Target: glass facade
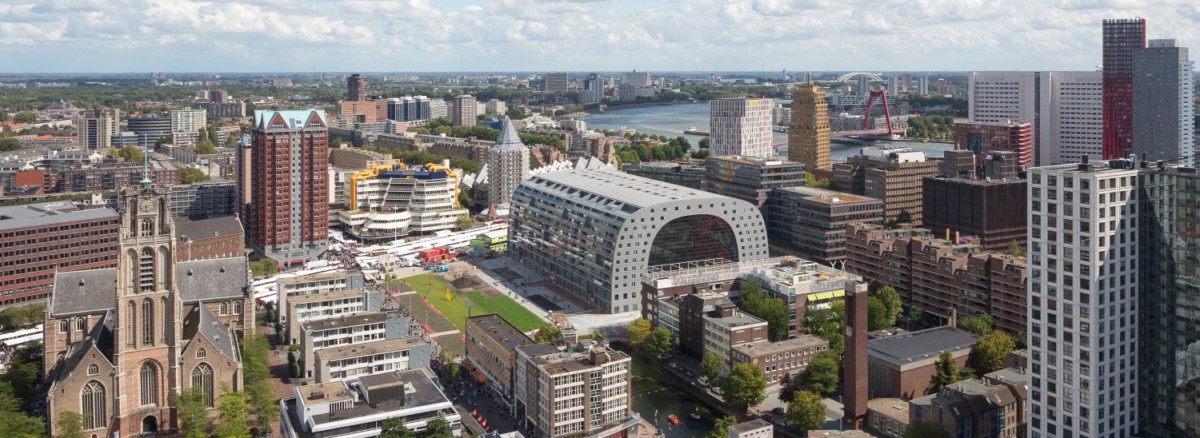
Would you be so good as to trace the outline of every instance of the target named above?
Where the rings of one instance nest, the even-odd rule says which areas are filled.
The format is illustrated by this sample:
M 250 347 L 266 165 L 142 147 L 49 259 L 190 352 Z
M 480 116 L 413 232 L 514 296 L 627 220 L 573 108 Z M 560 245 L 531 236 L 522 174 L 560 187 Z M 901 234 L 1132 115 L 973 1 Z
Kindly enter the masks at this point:
M 664 225 L 654 238 L 650 253 L 650 260 L 647 266 L 657 266 L 691 261 L 716 259 L 737 260 L 737 243 L 732 228 L 723 219 L 708 215 L 697 215 L 678 218 Z

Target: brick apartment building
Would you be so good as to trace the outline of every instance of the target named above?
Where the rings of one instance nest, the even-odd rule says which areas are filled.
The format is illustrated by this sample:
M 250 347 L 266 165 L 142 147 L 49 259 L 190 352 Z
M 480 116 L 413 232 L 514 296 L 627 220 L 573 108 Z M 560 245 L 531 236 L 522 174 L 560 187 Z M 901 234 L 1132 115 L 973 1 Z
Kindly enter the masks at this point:
M 976 157 L 976 163 L 982 167 L 984 157 L 992 152 L 1005 151 L 1014 153 L 1018 158 L 1018 162 L 1021 168 L 1029 167 L 1033 162 L 1033 153 L 1032 124 L 1009 121 L 1003 122 L 956 122 L 954 127 L 955 145 L 956 149 L 972 151 Z
M 283 263 L 301 261 L 317 256 L 326 249 L 329 224 L 328 201 L 328 125 L 321 110 L 306 110 L 302 111 L 255 111 L 255 126 L 252 137 L 252 208 L 250 234 L 252 246 L 261 254 Z
M 907 305 L 948 320 L 953 309 L 960 315 L 974 316 L 991 314 L 998 328 L 1014 334 L 1026 331 L 1026 263 L 1024 258 L 1001 253 L 984 251 L 975 239 L 965 239 L 960 243 L 936 237 L 927 230 L 907 227 L 889 230 L 873 224 L 852 224 L 847 227 L 849 257 L 846 267 L 847 271 L 894 286 Z
M 511 405 L 511 398 L 513 394 L 514 375 L 517 359 L 516 350 L 520 347 L 534 345 L 534 340 L 497 314 L 470 317 L 466 319 L 466 360 L 463 364 L 482 382 L 487 382 L 488 386 Z
M 0 306 L 48 298 L 51 294 L 56 272 L 62 272 L 116 267 L 119 215 L 109 208 L 81 209 L 74 203 L 68 201 L 0 207 Z
M 970 352 L 977 340 L 974 334 L 951 327 L 937 327 L 917 332 L 904 333 L 868 341 L 868 385 L 870 398 L 891 397 L 910 399 L 924 395 L 936 370 L 935 364 L 942 352 L 950 351 L 959 367 L 965 366 Z
M 1016 369 L 1004 369 L 985 375 L 981 378 L 964 380 L 950 385 L 938 393 L 914 399 L 908 402 L 909 422 L 932 421 L 939 424 L 952 436 L 989 436 L 1007 438 L 1020 438 L 1022 427 L 1027 421 L 1028 375 Z
M 143 179 L 144 163 L 98 163 L 86 167 L 79 165 L 73 168 L 63 170 L 58 178 L 54 192 L 75 192 L 109 190 L 113 190 L 134 185 Z M 150 167 L 148 173 L 149 179 L 156 185 L 173 185 L 179 183 L 179 171 L 172 162 L 155 160 L 150 160 Z
M 181 261 L 210 259 L 245 256 L 245 236 L 240 221 L 234 216 L 224 216 L 213 218 L 192 220 L 187 218 L 175 218 L 177 240 L 176 247 L 177 259 Z
M 751 363 L 764 371 L 769 385 L 781 382 L 784 375 L 794 375 L 804 370 L 812 358 L 829 348 L 829 341 L 812 335 L 802 335 L 795 338 L 774 342 L 763 340 L 735 345 L 731 351 L 731 362 L 736 365 L 742 363 Z

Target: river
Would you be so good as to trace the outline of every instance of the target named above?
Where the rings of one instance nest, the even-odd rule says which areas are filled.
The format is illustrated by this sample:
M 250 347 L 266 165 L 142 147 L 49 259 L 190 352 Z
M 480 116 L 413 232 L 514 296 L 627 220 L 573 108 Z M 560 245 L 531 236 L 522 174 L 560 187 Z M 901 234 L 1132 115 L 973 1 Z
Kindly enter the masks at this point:
M 639 355 L 632 355 L 632 379 L 631 385 L 633 408 L 642 418 L 656 425 L 665 432 L 665 437 L 678 438 L 705 436 L 713 427 L 714 415 L 710 409 L 683 391 L 665 382 L 669 381 L 658 368 L 648 363 Z M 669 427 L 668 416 L 673 414 L 679 417 L 680 424 Z M 687 417 L 694 411 L 698 411 L 702 415 L 702 420 L 693 420 Z
M 672 138 L 682 135 L 694 146 L 705 137 L 682 134 L 684 130 L 694 127 L 701 130 L 709 130 L 709 103 L 698 103 L 654 106 L 622 109 L 618 107 L 605 113 L 587 115 L 586 121 L 589 129 L 602 130 L 619 130 L 623 128 L 635 130 L 640 133 L 666 136 Z M 892 143 L 925 152 L 930 158 L 940 158 L 945 150 L 953 149 L 953 144 L 932 142 L 926 143 L 905 141 Z M 833 161 L 843 161 L 858 153 L 861 145 L 831 144 L 831 157 Z M 777 132 L 773 134 L 777 140 L 786 139 L 786 134 Z

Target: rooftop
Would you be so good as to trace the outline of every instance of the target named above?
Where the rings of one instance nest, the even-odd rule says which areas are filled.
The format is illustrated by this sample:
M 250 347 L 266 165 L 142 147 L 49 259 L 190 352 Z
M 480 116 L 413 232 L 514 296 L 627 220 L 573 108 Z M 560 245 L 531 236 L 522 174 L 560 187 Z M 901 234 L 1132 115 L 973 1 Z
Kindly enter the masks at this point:
M 534 340 L 518 329 L 498 314 L 491 314 L 487 315 L 475 316 L 466 319 L 470 324 L 466 325 L 469 331 L 472 323 L 482 329 L 484 333 L 475 333 L 475 334 L 489 337 L 501 344 L 507 344 L 512 350 L 524 346 L 535 344 Z
M 388 339 L 321 349 L 315 353 L 318 358 L 318 363 L 322 363 L 326 360 L 359 357 L 407 350 L 415 347 L 427 345 L 425 341 L 419 337 L 411 337 L 400 339 Z
M 1002 382 L 1012 384 L 1022 384 L 1028 382 L 1029 377 L 1028 374 L 1017 368 L 1005 368 L 982 376 L 986 379 L 998 382 Z
M 527 181 L 538 185 L 551 186 L 565 192 L 568 196 L 586 198 L 591 195 L 601 198 L 590 201 L 595 203 L 616 202 L 633 207 L 633 211 L 660 205 L 671 201 L 692 200 L 703 200 L 729 202 L 733 201 L 742 202 L 728 197 L 699 190 L 607 169 L 581 170 L 573 169 L 540 174 Z
M 600 366 L 591 361 L 591 351 L 570 351 L 564 352 L 556 351 L 550 353 L 531 357 L 531 361 L 538 367 L 543 369 L 550 375 L 577 372 Z M 629 356 L 622 352 L 606 348 L 596 347 L 603 349 L 597 353 L 605 355 L 609 363 L 629 359 Z
M 732 350 L 740 352 L 748 356 L 753 357 L 814 347 L 828 346 L 829 342 L 823 339 L 813 335 L 802 335 L 795 338 L 781 341 L 773 342 L 763 340 L 737 345 Z
M 762 419 L 754 419 L 749 421 L 743 422 L 730 427 L 726 430 L 731 433 L 744 433 L 758 430 L 766 428 L 774 429 L 772 424 Z
M 173 220 L 176 226 L 176 235 L 179 240 L 196 240 L 214 237 L 221 237 L 245 234 L 240 222 L 235 216 L 224 216 L 212 218 L 192 220 L 184 217 L 178 217 Z
M 365 392 L 370 399 L 369 403 L 359 398 L 351 408 L 313 416 L 313 422 L 319 425 L 336 421 L 347 420 L 373 415 L 404 410 L 411 411 L 421 408 L 434 409 L 451 408 L 450 402 L 423 370 L 408 370 L 363 376 L 355 379 L 332 383 L 341 386 L 348 394 L 351 388 L 356 388 L 360 393 Z M 316 384 L 298 388 L 302 393 L 308 387 Z M 389 389 L 404 387 L 404 392 Z M 322 387 L 330 384 L 321 384 Z
M 325 116 L 324 111 L 315 109 L 309 109 L 307 110 L 285 110 L 281 111 L 271 110 L 256 110 L 254 113 L 255 129 L 266 129 L 267 122 L 278 117 L 288 126 L 288 129 L 303 129 L 310 119 L 315 116 L 319 119 L 321 128 L 328 126 Z
M 304 322 L 302 326 L 305 330 L 317 331 L 371 324 L 385 323 L 389 318 L 389 314 L 381 312 L 365 312 L 336 318 Z
M 802 163 L 784 160 L 770 159 L 733 155 L 720 156 L 710 157 L 709 160 L 723 161 L 741 164 L 769 167 L 803 167 Z
M 782 190 L 806 196 L 810 199 L 819 202 L 830 204 L 853 202 L 882 202 L 877 199 L 848 193 L 806 186 L 795 186 L 791 187 L 778 188 L 775 190 Z
M 330 300 L 360 298 L 364 297 L 364 291 L 360 289 L 332 291 L 322 293 L 299 295 L 287 298 L 288 305 L 303 304 Z
M 230 298 L 244 297 L 249 283 L 248 265 L 244 257 L 226 258 L 179 262 L 176 266 L 175 280 L 181 299 L 185 302 L 205 301 Z M 110 310 L 115 302 L 117 268 L 99 269 L 57 273 L 50 306 L 51 315 L 64 315 L 96 312 Z
M 929 358 L 935 358 L 942 352 L 948 350 L 954 352 L 971 348 L 977 341 L 976 336 L 968 332 L 950 327 L 939 327 L 921 331 L 901 334 L 880 339 L 873 339 L 868 342 L 869 354 L 873 357 L 877 357 L 894 364 L 901 365 Z
M 306 404 L 329 403 L 346 400 L 354 400 L 354 395 L 346 386 L 342 381 L 333 382 L 320 383 L 297 387 L 300 397 L 304 400 Z
M 57 224 L 67 222 L 110 219 L 115 220 L 120 218 L 112 209 L 104 208 L 80 210 L 76 204 L 70 201 L 57 201 L 45 203 L 0 207 L 0 230 L 11 230 Z
M 904 424 L 909 424 L 909 413 L 910 407 L 909 402 L 898 398 L 876 398 L 868 401 L 868 409 L 879 413 L 891 419 Z

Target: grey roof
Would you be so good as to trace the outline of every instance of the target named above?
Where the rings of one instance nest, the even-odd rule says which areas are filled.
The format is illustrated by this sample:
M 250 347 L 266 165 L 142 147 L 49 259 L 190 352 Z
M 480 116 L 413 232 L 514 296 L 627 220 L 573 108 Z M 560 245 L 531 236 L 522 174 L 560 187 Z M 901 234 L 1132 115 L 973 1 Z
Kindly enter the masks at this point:
M 773 429 L 773 425 L 770 423 L 762 419 L 755 419 L 737 424 L 728 428 L 729 433 L 730 432 L 744 433 L 761 429 L 768 428 Z
M 312 420 L 318 425 L 330 422 L 350 419 L 393 411 L 426 409 L 439 404 L 448 405 L 450 401 L 423 370 L 407 370 L 368 375 L 343 382 L 348 387 L 368 388 L 402 384 L 406 386 L 411 385 L 412 391 L 405 391 L 402 397 L 394 397 L 399 394 L 395 392 L 384 393 L 388 397 L 378 397 L 370 403 L 359 399 L 349 408 L 330 413 L 313 415 Z
M 492 148 L 493 151 L 515 150 L 528 149 L 521 140 L 515 128 L 512 123 L 511 119 L 506 116 L 501 119 L 502 126 L 500 134 Z
M 953 352 L 971 348 L 977 341 L 976 336 L 968 332 L 949 327 L 936 328 L 878 339 L 870 340 L 867 345 L 871 356 L 881 358 L 891 363 L 901 365 L 911 362 L 928 358 L 935 358 L 942 352 L 948 350 Z
M 240 361 L 237 348 L 234 341 L 233 335 L 228 326 L 220 322 L 205 305 L 196 305 L 193 314 L 189 316 L 184 323 L 191 327 L 184 327 L 184 333 L 195 333 L 189 340 L 197 336 L 203 336 L 210 344 L 215 346 L 221 353 L 231 359 Z
M 244 257 L 179 262 L 176 267 L 176 283 L 180 297 L 185 302 L 204 301 L 244 297 L 249 280 L 247 263 Z M 100 269 L 57 273 L 50 308 L 53 315 L 93 313 L 112 309 L 115 302 L 117 268 Z
M 66 362 L 60 369 L 56 379 L 61 381 L 70 373 L 77 370 L 80 362 L 94 351 L 100 353 L 102 357 L 106 359 L 110 365 L 114 363 L 113 352 L 114 313 L 106 312 L 103 317 L 102 323 L 97 325 L 93 330 L 83 341 L 73 344 Z
M 733 198 L 617 171 L 610 168 L 578 170 L 572 169 L 545 173 L 534 176 L 524 184 L 533 183 L 543 188 L 550 186 L 566 192 L 565 197 L 583 198 L 592 195 L 623 203 L 638 208 L 646 208 L 680 200 L 735 201 Z M 603 203 L 602 199 L 594 202 Z
M 536 342 L 514 326 L 498 314 L 488 314 L 467 318 L 467 320 L 484 331 L 483 333 L 473 333 L 474 336 L 478 336 L 492 338 L 495 342 L 508 345 L 510 349 L 515 349 L 522 346 L 531 345 Z M 467 325 L 467 330 L 471 330 L 471 325 Z
M 0 230 L 34 227 L 69 222 L 103 219 L 119 219 L 117 213 L 111 209 L 103 208 L 81 210 L 71 201 L 58 201 L 45 203 L 13 206 L 0 207 Z
M 176 235 L 179 240 L 198 240 L 213 237 L 221 237 L 233 235 L 240 235 L 245 234 L 240 222 L 235 216 L 224 216 L 212 218 L 194 220 L 184 217 L 178 217 L 173 219 L 176 227 Z

